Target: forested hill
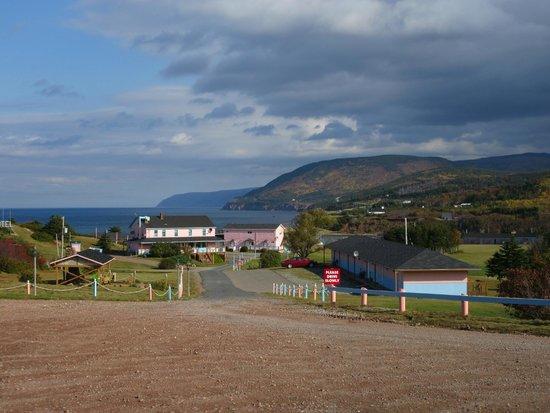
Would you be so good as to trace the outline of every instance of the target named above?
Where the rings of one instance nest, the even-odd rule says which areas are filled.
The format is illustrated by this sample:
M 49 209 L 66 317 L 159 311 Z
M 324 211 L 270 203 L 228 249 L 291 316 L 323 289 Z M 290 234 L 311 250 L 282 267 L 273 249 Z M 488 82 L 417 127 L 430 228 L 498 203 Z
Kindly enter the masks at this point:
M 241 189 L 237 189 L 223 190 L 211 192 L 192 192 L 173 195 L 161 201 L 157 206 L 158 207 L 172 208 L 185 207 L 221 207 L 228 202 L 235 198 L 243 195 L 256 188 L 243 188 Z
M 535 154 L 526 154 L 484 158 L 464 161 L 451 161 L 444 158 L 391 155 L 368 157 L 335 159 L 307 164 L 291 172 L 282 175 L 265 185 L 227 203 L 224 209 L 300 209 L 337 203 L 346 199 L 363 200 L 376 196 L 391 186 L 395 193 L 408 193 L 430 191 L 436 191 L 443 185 L 451 183 L 456 190 L 461 188 L 462 177 L 472 187 L 472 182 L 484 189 L 485 179 L 497 187 L 506 180 L 499 177 L 525 173 L 550 171 L 550 153 Z

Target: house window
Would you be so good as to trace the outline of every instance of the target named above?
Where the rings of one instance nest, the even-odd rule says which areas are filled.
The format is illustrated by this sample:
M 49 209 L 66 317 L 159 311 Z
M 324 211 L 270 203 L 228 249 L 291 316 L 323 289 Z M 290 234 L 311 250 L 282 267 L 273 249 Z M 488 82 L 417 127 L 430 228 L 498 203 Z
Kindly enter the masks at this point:
M 175 229 L 174 233 L 175 237 L 178 237 L 179 236 L 179 232 L 178 229 Z
M 165 237 L 166 235 L 166 230 L 162 230 L 162 237 Z
M 203 228 L 202 231 L 202 235 L 205 236 L 206 236 L 206 228 Z
M 192 229 L 189 229 L 188 231 L 188 235 L 191 236 L 192 236 Z
M 158 235 L 158 230 L 155 229 L 154 232 L 154 236 L 157 237 Z

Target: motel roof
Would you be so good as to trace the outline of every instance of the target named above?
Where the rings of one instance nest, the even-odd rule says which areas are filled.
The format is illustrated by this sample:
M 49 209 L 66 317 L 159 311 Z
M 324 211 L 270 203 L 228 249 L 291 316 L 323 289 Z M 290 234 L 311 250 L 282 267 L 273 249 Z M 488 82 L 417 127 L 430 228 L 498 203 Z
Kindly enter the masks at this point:
M 225 226 L 224 229 L 250 230 L 267 229 L 276 229 L 282 224 L 264 223 L 257 224 L 251 223 L 242 224 L 236 223 L 230 223 Z
M 73 259 L 78 258 L 82 259 L 95 265 L 104 266 L 115 259 L 111 255 L 105 254 L 96 250 L 88 249 L 69 256 L 51 262 L 50 265 L 57 265 L 69 260 Z
M 186 228 L 209 227 L 214 227 L 213 223 L 208 216 L 204 215 L 166 215 L 162 214 L 157 216 L 151 216 L 149 221 L 142 224 L 145 228 Z M 137 216 L 134 221 L 139 218 Z
M 350 237 L 336 241 L 327 245 L 330 250 L 342 252 L 352 256 L 355 250 L 359 253 L 358 258 L 364 260 L 383 265 L 388 268 L 403 270 L 418 270 L 422 269 L 426 270 L 461 269 L 477 269 L 476 267 L 462 261 L 447 256 L 438 252 L 428 249 L 376 238 L 369 236 L 350 236 Z

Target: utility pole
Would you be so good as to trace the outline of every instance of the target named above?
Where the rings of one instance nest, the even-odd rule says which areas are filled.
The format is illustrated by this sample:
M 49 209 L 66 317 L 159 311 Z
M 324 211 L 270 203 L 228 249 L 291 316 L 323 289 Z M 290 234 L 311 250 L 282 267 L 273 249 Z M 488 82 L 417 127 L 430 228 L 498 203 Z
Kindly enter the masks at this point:
M 405 222 L 405 244 L 408 245 L 408 224 L 407 217 L 404 218 Z
M 64 240 L 65 224 L 65 220 L 64 216 L 62 216 L 62 220 L 61 237 L 61 258 L 64 258 Z

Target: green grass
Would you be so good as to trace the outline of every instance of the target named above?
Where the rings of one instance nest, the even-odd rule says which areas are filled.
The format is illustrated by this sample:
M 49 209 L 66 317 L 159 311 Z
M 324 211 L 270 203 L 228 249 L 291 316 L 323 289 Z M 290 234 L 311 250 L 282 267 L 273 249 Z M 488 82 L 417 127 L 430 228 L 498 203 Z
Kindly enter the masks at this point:
M 360 297 L 346 294 L 338 294 L 336 309 L 343 312 L 347 317 L 384 322 L 400 323 L 411 325 L 424 325 L 456 329 L 476 330 L 503 333 L 511 333 L 530 334 L 544 336 L 550 336 L 550 321 L 520 319 L 513 316 L 502 304 L 470 303 L 470 317 L 461 317 L 459 302 L 407 298 L 407 312 L 403 314 L 398 313 L 398 299 L 391 297 L 382 297 L 368 296 L 368 306 L 360 307 Z M 315 303 L 310 295 L 309 300 L 289 298 L 295 301 L 329 309 L 333 306 L 328 303 L 328 295 L 325 303 L 320 302 L 320 295 Z M 289 297 L 273 296 L 282 299 L 288 299 Z
M 15 290 L 0 290 L 0 299 L 26 299 L 71 300 L 94 300 L 117 301 L 148 301 L 149 297 L 148 290 L 143 291 L 135 294 L 126 294 L 131 292 L 135 292 L 147 287 L 149 282 L 165 280 L 164 275 L 152 277 L 138 277 L 139 285 L 135 286 L 130 286 L 123 283 L 111 283 L 106 285 L 109 289 L 124 293 L 124 294 L 108 291 L 98 286 L 98 297 L 94 299 L 93 294 L 92 286 L 87 286 L 80 289 L 69 291 L 63 291 L 72 289 L 79 286 L 73 285 L 64 285 L 38 284 L 39 287 L 44 287 L 55 291 L 46 291 L 38 288 L 36 298 L 31 291 L 31 296 L 27 295 L 26 288 L 19 288 Z M 190 273 L 190 286 L 191 293 L 190 298 L 194 298 L 201 294 L 202 289 L 200 279 L 197 273 Z M 177 278 L 175 273 L 166 278 L 168 284 L 172 286 L 172 296 L 175 300 L 177 293 Z M 22 283 L 15 281 L 6 281 L 6 275 L 1 275 L 4 280 L 0 285 L 1 288 L 19 285 Z M 186 273 L 184 275 L 184 298 L 187 299 L 186 289 L 187 283 Z M 167 296 L 161 297 L 154 296 L 154 301 L 160 301 L 167 300 Z M 167 290 L 163 288 L 158 294 Z
M 323 263 L 323 259 L 324 259 L 324 263 L 330 264 L 332 261 L 332 251 L 329 249 L 325 248 L 325 251 L 323 255 L 323 249 L 318 250 L 311 253 L 311 254 L 307 257 L 318 263 Z
M 471 275 L 479 275 L 483 276 L 485 273 L 485 266 L 486 262 L 494 253 L 500 249 L 500 245 L 465 244 L 460 244 L 458 253 L 446 254 L 451 257 L 468 263 L 476 266 L 481 270 L 475 271 L 470 271 Z

